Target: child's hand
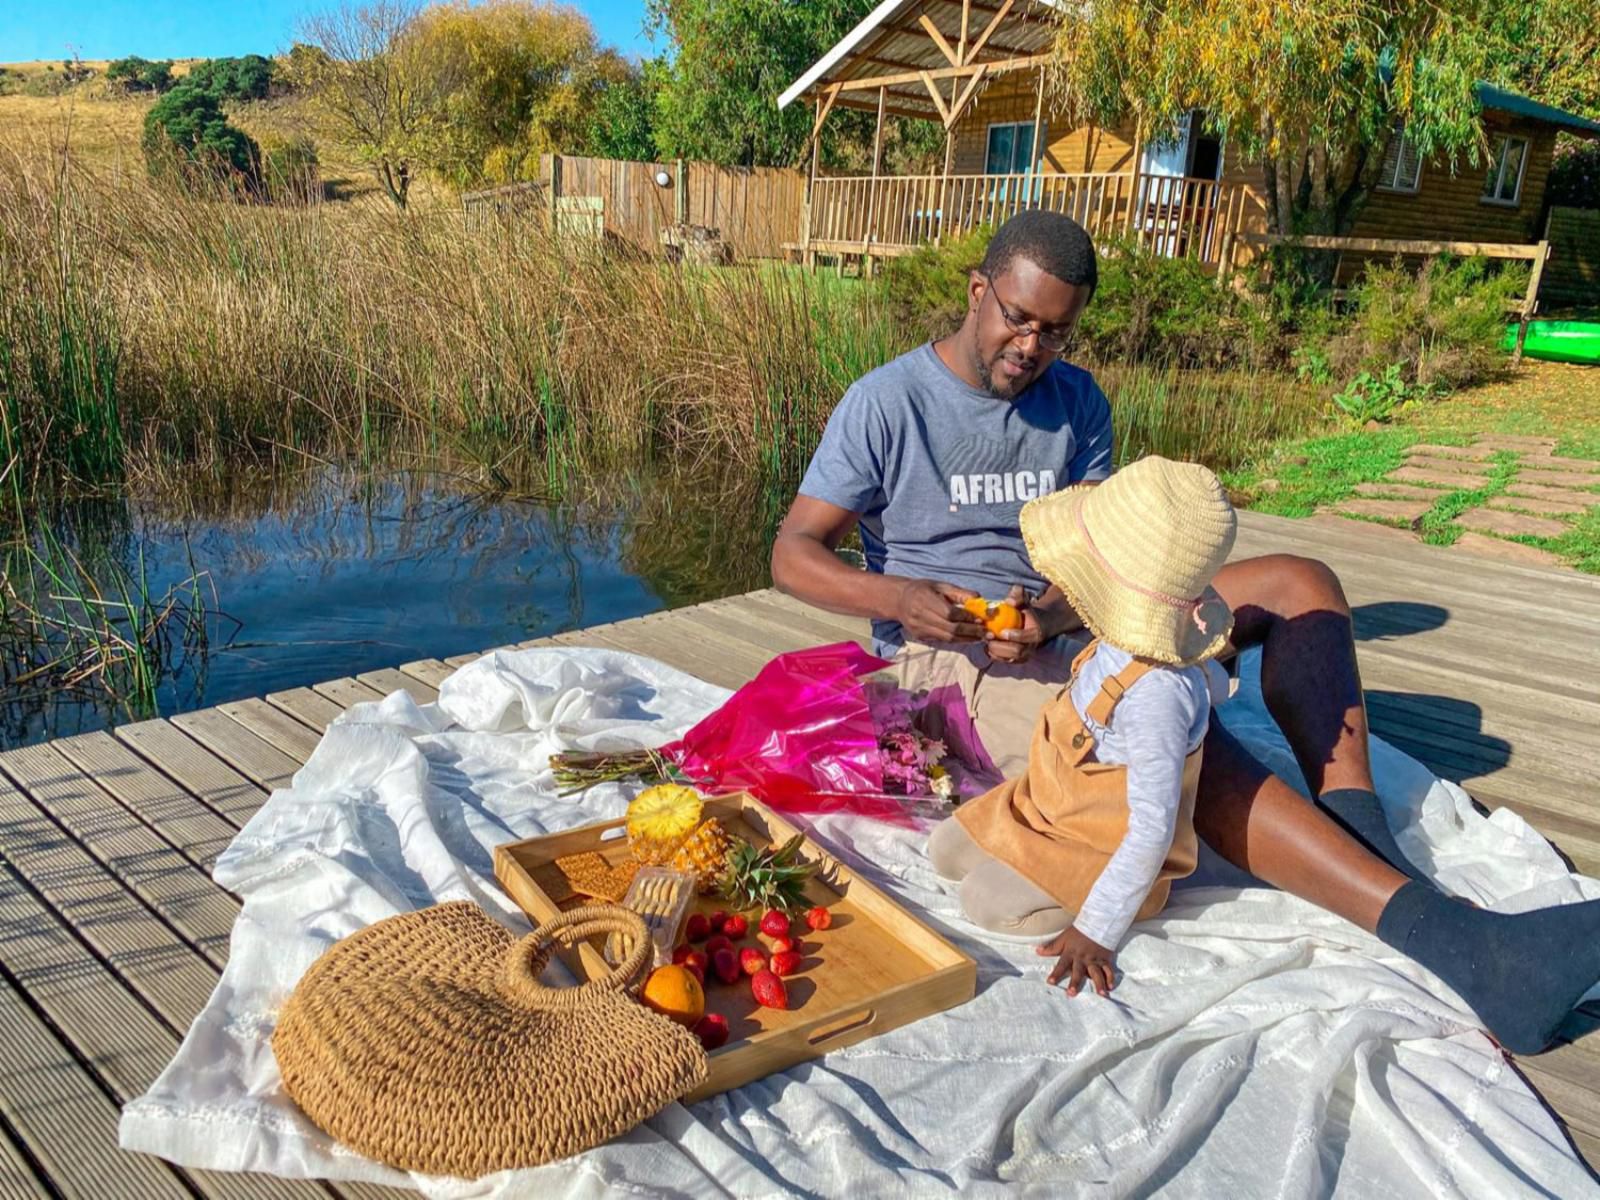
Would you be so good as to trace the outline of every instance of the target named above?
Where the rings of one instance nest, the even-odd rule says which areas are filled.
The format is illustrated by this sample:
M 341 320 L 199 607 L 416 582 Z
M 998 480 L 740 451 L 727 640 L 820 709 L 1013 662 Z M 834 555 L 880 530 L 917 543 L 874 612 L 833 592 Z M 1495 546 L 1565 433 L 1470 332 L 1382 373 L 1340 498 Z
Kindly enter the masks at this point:
M 1107 996 L 1115 983 L 1115 952 L 1087 938 L 1074 927 L 1070 927 L 1054 939 L 1037 947 L 1036 952 L 1042 956 L 1060 955 L 1047 980 L 1052 987 L 1071 972 L 1066 992 L 1070 996 L 1075 996 L 1086 979 L 1101 996 Z

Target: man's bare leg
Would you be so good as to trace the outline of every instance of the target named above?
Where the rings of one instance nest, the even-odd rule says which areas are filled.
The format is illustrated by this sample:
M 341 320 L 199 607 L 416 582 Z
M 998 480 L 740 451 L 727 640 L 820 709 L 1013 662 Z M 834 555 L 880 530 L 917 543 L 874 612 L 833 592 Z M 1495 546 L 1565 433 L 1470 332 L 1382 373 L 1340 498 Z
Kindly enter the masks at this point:
M 1214 718 L 1205 743 L 1195 822 L 1197 834 L 1228 861 L 1272 885 L 1307 900 L 1373 933 L 1385 905 L 1407 880 L 1259 762 Z
M 1262 647 L 1261 679 L 1265 703 L 1289 742 L 1316 803 L 1343 830 L 1392 867 L 1420 881 L 1426 878 L 1405 856 L 1388 825 L 1372 782 L 1367 721 L 1358 669 L 1350 609 L 1336 576 L 1324 564 L 1297 556 L 1276 555 L 1230 564 L 1218 575 L 1217 588 L 1235 611 L 1234 645 Z

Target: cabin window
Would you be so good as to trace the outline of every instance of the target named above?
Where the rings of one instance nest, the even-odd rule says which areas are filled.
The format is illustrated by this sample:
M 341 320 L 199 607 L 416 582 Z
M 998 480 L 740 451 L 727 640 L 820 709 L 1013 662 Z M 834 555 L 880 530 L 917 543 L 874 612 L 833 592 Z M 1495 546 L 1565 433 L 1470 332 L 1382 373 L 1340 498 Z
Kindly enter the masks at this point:
M 985 167 L 985 173 L 991 175 L 1019 174 L 1028 172 L 1032 169 L 1035 132 L 1034 122 L 996 124 L 988 126 Z
M 1420 181 L 1421 159 L 1414 142 L 1406 137 L 1403 124 L 1397 123 L 1386 149 L 1378 184 L 1380 190 L 1410 193 L 1418 193 Z
M 1528 154 L 1528 138 L 1502 135 L 1495 142 L 1486 178 L 1482 200 L 1487 203 L 1515 206 L 1520 203 L 1520 192 Z

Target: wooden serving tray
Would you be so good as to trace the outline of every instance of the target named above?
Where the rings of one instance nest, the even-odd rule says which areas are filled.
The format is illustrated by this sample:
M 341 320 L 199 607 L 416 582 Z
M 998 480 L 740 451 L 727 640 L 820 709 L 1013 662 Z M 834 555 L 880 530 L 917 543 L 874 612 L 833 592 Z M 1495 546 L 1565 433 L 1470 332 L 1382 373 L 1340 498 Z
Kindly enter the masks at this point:
M 705 987 L 708 1012 L 724 1014 L 730 1025 L 730 1041 L 710 1054 L 710 1076 L 683 1100 L 689 1104 L 968 1001 L 975 993 L 976 963 L 899 905 L 806 839 L 800 857 L 817 865 L 805 888 L 808 901 L 828 907 L 834 918 L 830 929 L 804 932 L 805 967 L 784 980 L 791 1007 L 782 1011 L 756 1005 L 745 979 L 727 985 L 709 976 Z M 496 877 L 536 924 L 589 900 L 570 895 L 554 859 L 593 849 L 615 864 L 629 856 L 621 819 L 498 846 L 494 855 Z M 752 797 L 741 794 L 706 799 L 705 816 L 719 818 L 730 833 L 759 847 L 779 845 L 800 831 Z M 609 971 L 598 937 L 559 952 L 580 979 L 598 978 Z M 732 909 L 713 894 L 695 897 L 689 912 Z M 756 929 L 761 913 L 750 915 L 750 934 L 734 945 L 767 948 Z

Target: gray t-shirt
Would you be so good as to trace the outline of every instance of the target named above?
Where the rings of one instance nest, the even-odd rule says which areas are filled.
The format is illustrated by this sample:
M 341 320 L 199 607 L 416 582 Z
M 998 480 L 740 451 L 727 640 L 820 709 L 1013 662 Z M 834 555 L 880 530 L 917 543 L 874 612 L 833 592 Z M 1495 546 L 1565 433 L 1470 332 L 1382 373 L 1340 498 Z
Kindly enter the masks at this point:
M 1012 402 L 967 385 L 947 367 L 928 343 L 865 375 L 850 388 L 835 409 L 798 491 L 857 514 L 868 569 L 876 572 L 949 582 L 997 600 L 1018 582 L 1036 596 L 1049 585 L 1030 565 L 1020 532 L 1019 513 L 1025 501 L 1073 483 L 1108 479 L 1113 464 L 1110 404 L 1088 371 L 1058 361 Z M 874 621 L 874 640 L 883 649 L 904 642 L 898 622 Z

